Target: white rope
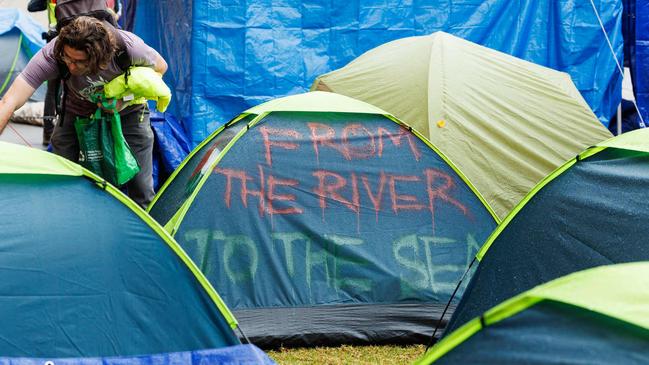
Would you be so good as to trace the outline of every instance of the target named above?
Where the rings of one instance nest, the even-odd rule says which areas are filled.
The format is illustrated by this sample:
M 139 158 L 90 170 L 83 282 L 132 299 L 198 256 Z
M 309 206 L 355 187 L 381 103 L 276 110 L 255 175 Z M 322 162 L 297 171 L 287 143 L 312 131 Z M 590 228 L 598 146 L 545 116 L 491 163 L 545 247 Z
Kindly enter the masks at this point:
M 608 35 L 605 29 L 604 25 L 595 5 L 594 0 L 590 0 L 591 5 L 598 20 L 601 29 L 603 33 L 608 45 L 619 72 L 624 78 L 624 71 L 615 53 L 615 51 Z M 632 102 L 638 115 L 640 119 L 640 125 L 642 128 L 646 127 L 643 117 L 637 105 L 635 100 L 632 100 Z

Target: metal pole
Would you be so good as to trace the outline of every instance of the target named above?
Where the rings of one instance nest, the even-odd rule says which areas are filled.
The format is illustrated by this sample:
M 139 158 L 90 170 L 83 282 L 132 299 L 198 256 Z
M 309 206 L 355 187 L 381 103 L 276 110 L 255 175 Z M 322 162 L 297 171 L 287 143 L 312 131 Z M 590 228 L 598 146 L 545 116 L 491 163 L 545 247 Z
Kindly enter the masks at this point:
M 620 103 L 617 110 L 617 134 L 615 135 L 619 135 L 622 134 L 622 104 Z

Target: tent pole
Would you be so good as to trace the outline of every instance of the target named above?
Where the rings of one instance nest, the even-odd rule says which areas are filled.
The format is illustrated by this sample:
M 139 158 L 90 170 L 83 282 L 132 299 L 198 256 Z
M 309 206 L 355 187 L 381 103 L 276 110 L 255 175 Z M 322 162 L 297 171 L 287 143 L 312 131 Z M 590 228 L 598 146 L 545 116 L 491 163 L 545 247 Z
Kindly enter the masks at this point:
M 431 347 L 435 345 L 436 341 L 435 336 L 438 330 L 441 326 L 443 322 L 443 319 L 447 312 L 451 304 L 451 303 L 460 287 L 467 274 L 471 269 L 477 258 L 478 257 L 474 257 L 472 261 L 460 279 L 454 290 L 443 311 L 432 334 L 428 344 L 425 350 L 426 353 Z
M 621 102 L 618 106 L 617 111 L 617 131 L 616 135 L 618 135 L 622 134 L 622 106 Z

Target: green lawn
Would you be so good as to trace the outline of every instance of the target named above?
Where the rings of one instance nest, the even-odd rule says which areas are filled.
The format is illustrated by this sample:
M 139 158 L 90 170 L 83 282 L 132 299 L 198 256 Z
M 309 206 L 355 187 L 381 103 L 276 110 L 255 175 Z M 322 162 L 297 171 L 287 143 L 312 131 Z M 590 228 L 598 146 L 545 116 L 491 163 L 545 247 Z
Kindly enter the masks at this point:
M 425 346 L 421 345 L 407 346 L 350 346 L 345 345 L 338 347 L 294 348 L 281 348 L 276 350 L 266 351 L 279 365 L 290 364 L 388 364 L 392 365 L 409 364 L 423 355 Z

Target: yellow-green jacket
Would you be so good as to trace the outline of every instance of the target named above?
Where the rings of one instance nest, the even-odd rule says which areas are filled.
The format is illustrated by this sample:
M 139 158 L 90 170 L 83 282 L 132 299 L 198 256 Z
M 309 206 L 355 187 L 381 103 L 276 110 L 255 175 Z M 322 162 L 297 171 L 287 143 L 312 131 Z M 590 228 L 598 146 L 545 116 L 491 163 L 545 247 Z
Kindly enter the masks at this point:
M 156 106 L 158 111 L 164 112 L 169 104 L 171 99 L 171 92 L 169 88 L 162 79 L 162 76 L 149 67 L 131 67 L 127 82 L 123 74 L 104 85 L 104 93 L 107 98 L 112 98 L 121 99 L 129 105 L 146 103 L 146 100 L 153 100 L 157 102 Z

